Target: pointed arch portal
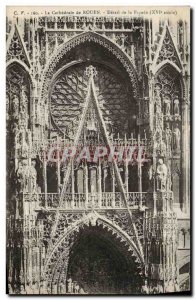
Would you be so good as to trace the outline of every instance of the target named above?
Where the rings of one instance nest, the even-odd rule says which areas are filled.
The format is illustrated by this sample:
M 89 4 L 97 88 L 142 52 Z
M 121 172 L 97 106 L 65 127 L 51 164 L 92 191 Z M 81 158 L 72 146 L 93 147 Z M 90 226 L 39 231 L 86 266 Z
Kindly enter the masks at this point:
M 84 290 L 87 294 L 98 294 L 96 293 L 105 294 L 127 294 L 136 292 L 140 288 L 141 278 L 138 273 L 137 266 L 133 258 L 125 251 L 125 247 L 117 240 L 105 229 L 103 227 L 90 225 L 89 227 L 85 226 L 79 233 L 71 250 L 68 266 L 67 278 L 77 282 L 78 286 Z
M 68 227 L 65 234 L 60 236 L 48 260 L 43 278 L 47 283 L 47 289 L 55 293 L 70 293 L 69 288 L 69 280 L 74 282 L 88 294 L 96 294 L 96 288 L 103 294 L 114 294 L 120 291 L 124 294 L 136 293 L 141 289 L 142 279 L 141 275 L 143 270 L 142 259 L 137 251 L 137 248 L 131 238 L 119 228 L 115 226 L 107 219 L 96 213 L 91 213 Z

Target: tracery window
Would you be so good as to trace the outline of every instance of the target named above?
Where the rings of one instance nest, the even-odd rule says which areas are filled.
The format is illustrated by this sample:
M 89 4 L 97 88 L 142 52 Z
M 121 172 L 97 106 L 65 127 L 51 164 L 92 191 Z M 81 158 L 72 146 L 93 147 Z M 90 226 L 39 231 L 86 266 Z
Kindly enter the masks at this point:
M 87 92 L 87 85 L 88 79 L 85 75 L 85 71 L 87 63 L 78 64 L 64 70 L 58 77 L 52 87 L 51 96 L 51 110 L 52 122 L 55 128 L 63 134 L 70 136 L 76 131 L 78 118 L 80 118 Z M 94 80 L 95 82 L 97 96 L 107 128 L 109 133 L 117 136 L 118 132 L 123 137 L 125 133 L 129 134 L 131 127 L 133 127 L 135 108 L 133 103 L 131 103 L 131 93 L 121 77 L 110 69 L 98 64 L 93 64 L 96 65 L 97 75 Z

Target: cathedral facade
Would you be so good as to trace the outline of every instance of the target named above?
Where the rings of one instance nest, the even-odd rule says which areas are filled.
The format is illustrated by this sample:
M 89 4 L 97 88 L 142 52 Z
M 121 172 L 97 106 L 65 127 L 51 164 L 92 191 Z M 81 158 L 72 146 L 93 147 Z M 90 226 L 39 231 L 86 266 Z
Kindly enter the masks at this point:
M 7 285 L 9 294 L 152 294 L 190 291 L 190 103 L 190 30 L 189 9 L 186 17 L 173 18 L 131 17 L 107 15 L 72 15 L 66 14 L 29 16 L 7 15 L 6 33 L 7 41 L 6 100 L 7 146 Z

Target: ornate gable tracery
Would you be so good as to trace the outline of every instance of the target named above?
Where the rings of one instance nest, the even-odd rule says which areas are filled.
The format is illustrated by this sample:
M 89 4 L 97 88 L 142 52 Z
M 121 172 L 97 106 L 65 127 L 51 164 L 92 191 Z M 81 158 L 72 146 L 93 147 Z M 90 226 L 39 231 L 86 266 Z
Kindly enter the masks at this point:
M 16 59 L 25 63 L 29 68 L 31 64 L 29 58 L 25 45 L 19 33 L 19 31 L 16 25 L 15 24 L 14 29 L 13 36 L 9 38 L 7 45 L 7 61 L 14 59 Z
M 160 45 L 158 49 L 157 48 L 157 53 L 155 57 L 155 61 L 156 65 L 158 65 L 163 62 L 171 61 L 173 63 L 180 69 L 182 69 L 182 65 L 179 56 L 178 51 L 174 43 L 168 26 L 166 24 L 165 26 L 165 33 L 160 41 Z

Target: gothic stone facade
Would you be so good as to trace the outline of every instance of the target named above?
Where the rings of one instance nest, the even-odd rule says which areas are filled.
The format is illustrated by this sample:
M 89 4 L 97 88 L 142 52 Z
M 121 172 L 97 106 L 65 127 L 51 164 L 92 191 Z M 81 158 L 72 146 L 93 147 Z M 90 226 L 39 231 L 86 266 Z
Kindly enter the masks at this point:
M 190 59 L 189 32 L 189 20 L 180 20 L 173 25 L 170 19 L 155 22 L 151 19 L 111 17 L 70 17 L 65 15 L 60 17 L 7 18 L 7 75 L 6 88 L 7 150 L 7 286 L 10 294 L 139 294 L 175 292 L 189 290 L 190 240 L 189 165 L 189 98 L 190 82 L 189 63 Z M 79 160 L 71 159 L 62 162 L 62 149 L 71 144 L 78 148 L 100 145 L 110 147 L 120 145 L 143 148 L 141 159 L 135 159 L 131 164 L 124 160 L 120 162 L 116 159 L 110 161 L 99 158 L 97 163 L 86 159 Z

